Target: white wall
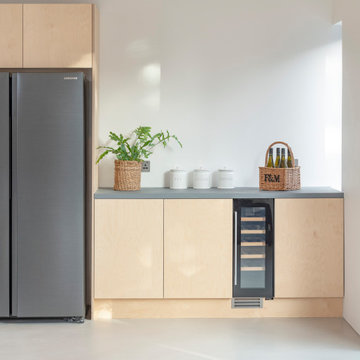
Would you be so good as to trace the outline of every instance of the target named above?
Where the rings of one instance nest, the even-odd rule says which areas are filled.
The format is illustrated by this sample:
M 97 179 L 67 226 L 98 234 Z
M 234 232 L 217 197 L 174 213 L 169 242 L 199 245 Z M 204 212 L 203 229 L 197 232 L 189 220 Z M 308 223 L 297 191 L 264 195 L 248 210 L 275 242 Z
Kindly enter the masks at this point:
M 340 28 L 332 27 L 332 0 L 105 0 L 73 2 L 96 2 L 100 10 L 100 144 L 106 143 L 108 131 L 127 132 L 139 125 L 151 125 L 155 130 L 167 129 L 178 135 L 185 147 L 181 150 L 175 146 L 167 150 L 157 152 L 151 159 L 151 172 L 142 176 L 142 186 L 164 186 L 164 173 L 177 165 L 189 170 L 202 166 L 215 170 L 224 166 L 236 170 L 236 184 L 240 186 L 256 186 L 258 182 L 258 166 L 263 164 L 266 147 L 277 138 L 289 142 L 301 164 L 303 185 L 328 185 L 341 188 L 341 109 L 340 74 L 341 58 L 340 43 L 341 35 Z M 113 161 L 109 159 L 100 165 L 100 186 L 113 186 Z
M 184 145 L 182 151 L 174 146 L 171 150 L 156 153 L 152 159 L 152 170 L 150 174 L 143 174 L 142 186 L 163 186 L 165 172 L 176 165 L 191 170 L 201 165 L 212 170 L 225 166 L 235 169 L 237 174 L 236 184 L 242 186 L 257 186 L 257 166 L 262 164 L 266 146 L 275 139 L 284 139 L 291 144 L 303 167 L 302 178 L 304 185 L 332 185 L 340 188 L 341 174 L 341 127 L 339 74 L 340 30 L 331 26 L 331 1 L 249 0 L 193 0 L 151 1 L 139 0 L 134 1 L 106 1 L 98 5 L 102 14 L 100 142 L 105 143 L 108 130 L 128 131 L 141 124 L 149 124 L 157 129 L 169 129 L 178 135 Z M 100 185 L 112 186 L 112 160 L 101 165 Z M 156 76 L 161 67 L 161 78 Z
M 343 188 L 345 195 L 345 284 L 344 317 L 360 335 L 360 312 L 359 308 L 360 300 L 360 245 L 359 226 L 360 210 L 359 206 L 360 202 L 360 163 L 359 159 L 360 149 L 360 143 L 359 139 L 360 131 L 360 17 L 360 2 L 357 0 L 335 0 L 335 21 L 342 20 L 343 36 L 343 150 Z

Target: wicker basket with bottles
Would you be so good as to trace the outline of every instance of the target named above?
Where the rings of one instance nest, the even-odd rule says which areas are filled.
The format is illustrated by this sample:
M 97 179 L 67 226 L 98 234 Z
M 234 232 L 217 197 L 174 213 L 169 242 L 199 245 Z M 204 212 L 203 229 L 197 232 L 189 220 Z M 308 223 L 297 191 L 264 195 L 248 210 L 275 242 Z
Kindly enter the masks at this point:
M 259 186 L 260 190 L 269 191 L 279 191 L 298 190 L 301 188 L 300 175 L 300 167 L 295 165 L 295 161 L 293 153 L 291 147 L 287 143 L 280 141 L 276 141 L 269 146 L 266 153 L 265 160 L 265 167 L 259 167 Z M 269 153 L 270 149 L 277 144 L 281 144 L 286 146 L 288 150 L 290 156 L 289 163 L 290 167 L 268 167 Z

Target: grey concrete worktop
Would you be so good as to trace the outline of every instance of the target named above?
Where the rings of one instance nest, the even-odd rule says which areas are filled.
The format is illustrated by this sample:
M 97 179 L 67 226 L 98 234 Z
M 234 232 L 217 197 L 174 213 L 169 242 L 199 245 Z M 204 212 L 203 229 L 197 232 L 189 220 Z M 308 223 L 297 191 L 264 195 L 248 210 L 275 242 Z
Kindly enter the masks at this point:
M 139 191 L 115 191 L 110 188 L 101 188 L 96 191 L 95 195 L 95 199 L 235 199 L 258 198 L 344 198 L 344 193 L 328 187 L 304 187 L 300 190 L 296 191 L 260 191 L 259 188 L 253 187 L 239 187 L 234 189 L 224 190 L 214 188 L 203 190 L 196 190 L 191 188 L 184 190 L 172 190 L 168 188 L 143 188 Z

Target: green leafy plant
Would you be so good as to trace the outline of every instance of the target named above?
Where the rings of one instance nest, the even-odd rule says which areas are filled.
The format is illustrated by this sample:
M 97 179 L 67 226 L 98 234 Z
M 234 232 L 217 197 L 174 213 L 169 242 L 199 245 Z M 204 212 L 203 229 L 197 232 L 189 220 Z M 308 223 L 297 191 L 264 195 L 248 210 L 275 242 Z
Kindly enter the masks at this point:
M 109 138 L 117 144 L 117 147 L 105 146 L 99 146 L 98 149 L 106 149 L 98 158 L 96 163 L 98 163 L 106 156 L 111 153 L 115 155 L 118 160 L 133 161 L 142 161 L 150 156 L 156 146 L 161 145 L 165 148 L 171 139 L 172 138 L 182 147 L 181 143 L 175 135 L 171 135 L 167 129 L 165 132 L 161 131 L 153 135 L 151 133 L 151 127 L 140 126 L 131 133 L 130 136 L 126 137 L 122 134 L 117 135 L 113 132 L 109 132 Z

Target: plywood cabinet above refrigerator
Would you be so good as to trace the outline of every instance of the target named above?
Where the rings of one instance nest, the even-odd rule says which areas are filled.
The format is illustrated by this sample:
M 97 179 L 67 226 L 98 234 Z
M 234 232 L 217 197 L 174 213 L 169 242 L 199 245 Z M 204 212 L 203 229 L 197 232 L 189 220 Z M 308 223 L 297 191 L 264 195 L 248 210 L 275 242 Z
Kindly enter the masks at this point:
M 23 24 L 24 28 L 23 45 L 23 66 L 27 68 L 92 68 L 92 4 L 25 4 L 23 11 Z
M 95 7 L 91 4 L 0 4 L 0 49 L 0 68 L 92 68 L 94 51 L 94 29 Z
M 22 4 L 0 4 L 0 68 L 22 68 Z

